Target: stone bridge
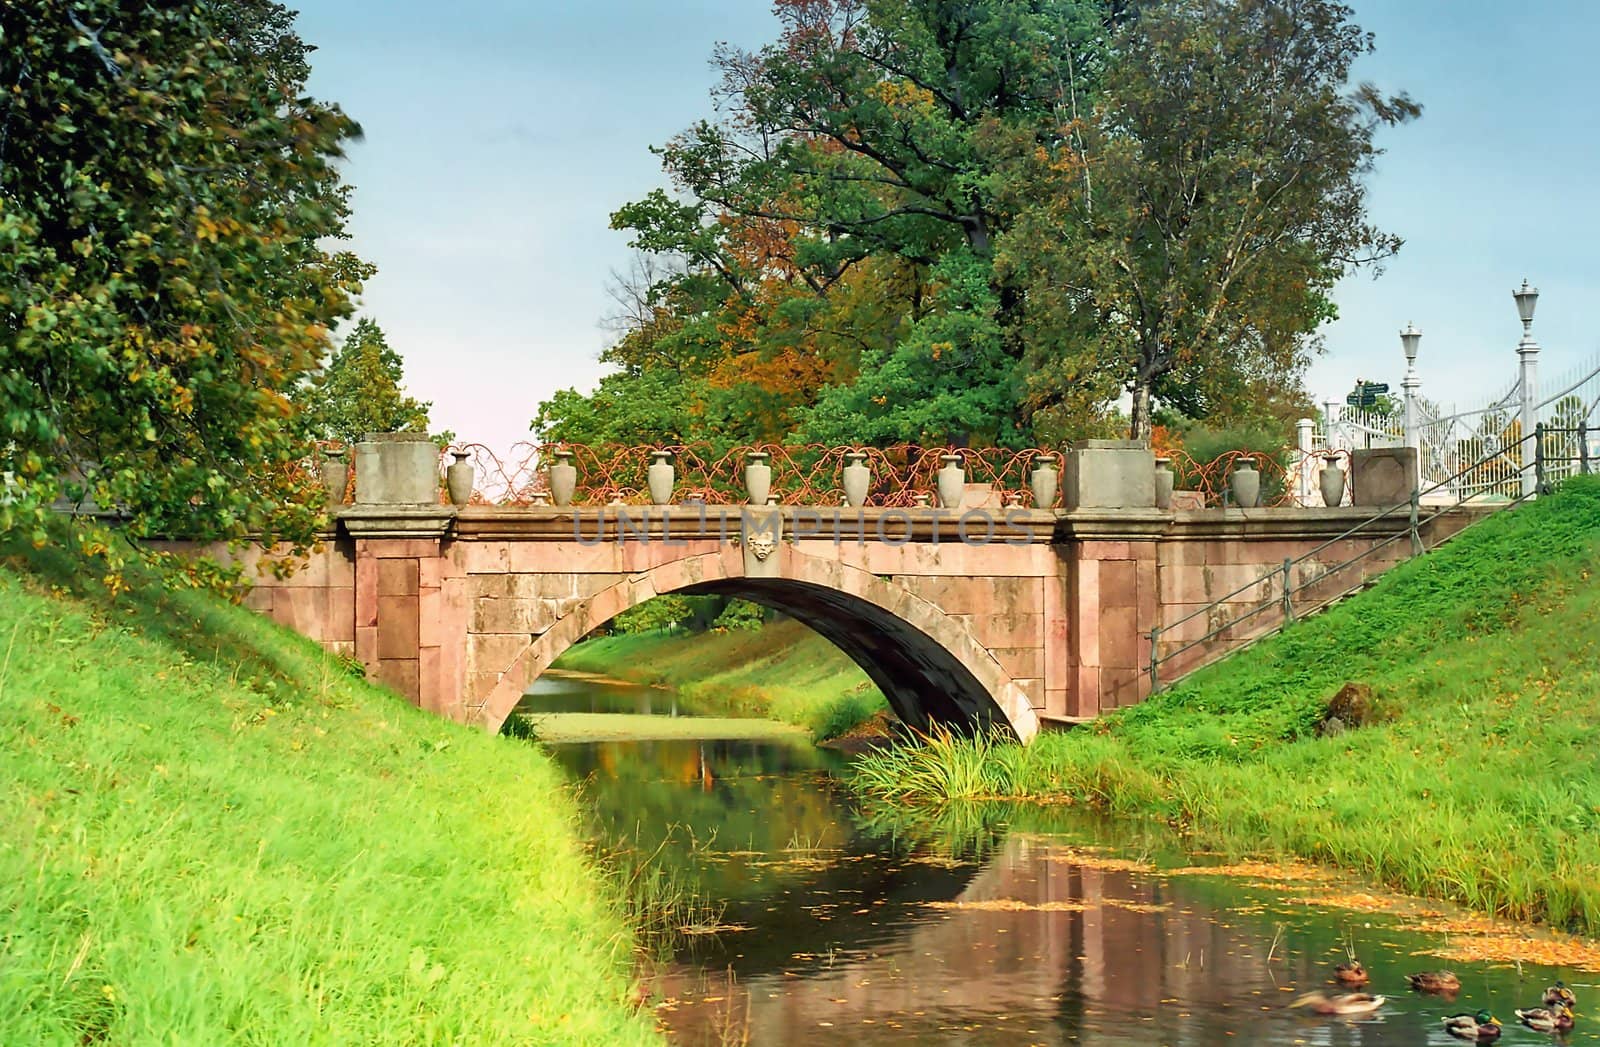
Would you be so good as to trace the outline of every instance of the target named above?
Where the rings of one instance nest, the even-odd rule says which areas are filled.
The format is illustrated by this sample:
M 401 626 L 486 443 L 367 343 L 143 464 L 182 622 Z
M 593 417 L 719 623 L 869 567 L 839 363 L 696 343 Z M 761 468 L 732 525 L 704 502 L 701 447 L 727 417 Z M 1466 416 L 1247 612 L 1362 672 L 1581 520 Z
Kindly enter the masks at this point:
M 373 481 L 337 514 L 337 528 L 305 565 L 283 580 L 261 573 L 248 605 L 366 665 L 370 675 L 437 714 L 498 731 L 536 678 L 573 644 L 639 602 L 666 593 L 729 595 L 770 606 L 807 624 L 847 653 L 884 692 L 896 713 L 913 726 L 1002 724 L 1026 741 L 1046 723 L 1078 721 L 1141 700 L 1150 688 L 1151 627 L 1160 626 L 1163 649 L 1200 637 L 1233 612 L 1272 599 L 1288 561 L 1316 549 L 1372 516 L 1371 508 L 1157 509 L 1150 452 L 1134 446 L 1099 443 L 1069 451 L 1061 509 L 1002 508 L 988 489 L 970 486 L 958 508 L 862 508 L 694 506 L 506 507 L 432 504 L 437 476 L 385 485 Z M 1410 554 L 1405 512 L 1339 539 L 1296 568 L 1296 583 L 1316 586 L 1318 573 L 1386 542 L 1379 552 L 1327 582 L 1331 593 Z M 1236 646 L 1242 626 L 1161 669 L 1163 682 Z M 1424 537 L 1430 542 L 1462 526 L 1460 515 L 1435 519 Z M 1179 619 L 1242 587 L 1234 600 L 1171 629 Z

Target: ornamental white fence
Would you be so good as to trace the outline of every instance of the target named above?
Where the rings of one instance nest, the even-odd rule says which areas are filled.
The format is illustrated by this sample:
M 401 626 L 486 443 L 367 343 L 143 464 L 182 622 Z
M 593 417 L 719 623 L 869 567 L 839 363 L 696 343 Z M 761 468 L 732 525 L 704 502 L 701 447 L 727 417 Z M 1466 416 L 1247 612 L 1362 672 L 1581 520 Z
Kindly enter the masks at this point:
M 1419 486 L 1427 501 L 1449 503 L 1470 500 L 1531 498 L 1536 485 L 1534 455 L 1522 453 L 1530 444 L 1521 442 L 1524 430 L 1541 424 L 1559 431 L 1544 438 L 1546 479 L 1558 480 L 1580 469 L 1583 461 L 1600 461 L 1600 355 L 1567 370 L 1546 386 L 1557 391 L 1542 396 L 1537 366 L 1539 349 L 1531 336 L 1531 302 L 1524 313 L 1524 336 L 1518 347 L 1518 374 L 1498 393 L 1471 410 L 1447 409 L 1422 397 L 1416 371 L 1408 362 L 1403 398 L 1393 410 L 1364 409 L 1326 400 L 1318 418 L 1300 420 L 1297 439 L 1296 502 L 1306 506 L 1323 505 L 1318 479 L 1322 457 L 1377 447 L 1408 446 L 1418 448 Z

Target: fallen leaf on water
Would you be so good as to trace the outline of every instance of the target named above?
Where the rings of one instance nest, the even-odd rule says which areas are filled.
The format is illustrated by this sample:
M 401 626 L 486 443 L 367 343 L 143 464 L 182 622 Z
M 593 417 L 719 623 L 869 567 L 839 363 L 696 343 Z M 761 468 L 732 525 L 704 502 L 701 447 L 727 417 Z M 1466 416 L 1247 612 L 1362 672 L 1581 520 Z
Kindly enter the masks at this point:
M 1119 871 L 1152 873 L 1156 871 L 1150 863 L 1101 855 L 1088 849 L 1068 847 L 1055 847 L 1047 856 L 1047 861 L 1069 864 L 1106 871 Z
M 1435 948 L 1420 950 L 1412 955 L 1432 955 L 1459 962 L 1517 962 L 1600 971 L 1600 942 L 1555 933 L 1533 934 L 1525 927 L 1470 914 L 1455 917 L 1410 921 L 1405 929 L 1449 936 Z
M 1103 905 L 1140 913 L 1146 913 L 1161 912 L 1170 910 L 1170 905 L 1162 904 L 1145 903 L 1108 898 L 1103 900 Z
M 1365 892 L 1353 891 L 1351 892 L 1333 892 L 1309 895 L 1292 899 L 1298 903 L 1310 906 L 1319 906 L 1371 913 L 1393 911 L 1396 901 L 1394 896 L 1381 896 Z
M 727 933 L 745 932 L 753 929 L 750 925 L 726 923 L 707 923 L 701 924 L 684 925 L 678 928 L 679 932 L 687 936 L 706 935 L 712 935 Z
M 1090 907 L 1080 902 L 1061 901 L 1033 903 L 1010 899 L 994 899 L 996 900 L 947 901 L 934 901 L 922 903 L 927 907 L 939 909 L 957 909 L 983 911 L 1057 911 L 1076 912 L 1087 911 Z
M 1239 885 L 1244 888 L 1259 890 L 1286 891 L 1291 892 L 1313 890 L 1317 884 L 1309 882 L 1293 883 L 1257 881 L 1247 881 Z
M 1321 868 L 1307 863 L 1291 861 L 1281 862 L 1244 861 L 1232 864 L 1215 866 L 1194 866 L 1162 870 L 1164 876 L 1193 875 L 1242 877 L 1258 880 L 1277 881 L 1325 881 L 1331 878 L 1331 873 Z

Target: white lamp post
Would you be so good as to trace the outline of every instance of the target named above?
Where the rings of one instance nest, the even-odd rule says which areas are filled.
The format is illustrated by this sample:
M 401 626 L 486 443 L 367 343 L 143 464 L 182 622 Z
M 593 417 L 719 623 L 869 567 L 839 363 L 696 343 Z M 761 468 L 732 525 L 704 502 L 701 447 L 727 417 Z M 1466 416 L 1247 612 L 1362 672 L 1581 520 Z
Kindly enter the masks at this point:
M 1416 403 L 1416 391 L 1421 385 L 1415 366 L 1421 335 L 1409 321 L 1407 328 L 1399 333 L 1407 363 L 1402 383 L 1404 398 L 1403 432 L 1405 446 L 1418 450 L 1420 458 L 1420 434 L 1418 429 Z
M 1531 443 L 1536 434 L 1538 397 L 1537 362 L 1539 347 L 1530 333 L 1539 292 L 1525 279 L 1520 289 L 1513 292 L 1523 327 L 1523 334 L 1519 343 L 1521 411 L 1520 424 L 1522 442 L 1522 494 L 1525 499 L 1535 496 L 1537 483 L 1535 460 L 1536 452 Z

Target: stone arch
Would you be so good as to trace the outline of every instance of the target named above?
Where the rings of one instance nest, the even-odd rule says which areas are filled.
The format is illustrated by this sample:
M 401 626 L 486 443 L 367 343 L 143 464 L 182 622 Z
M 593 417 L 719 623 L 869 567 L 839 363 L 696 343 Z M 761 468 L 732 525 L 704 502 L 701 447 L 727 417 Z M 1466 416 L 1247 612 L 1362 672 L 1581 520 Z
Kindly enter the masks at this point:
M 742 549 L 731 547 L 670 561 L 622 578 L 576 606 L 522 650 L 474 717 L 488 730 L 498 731 L 531 683 L 571 645 L 622 612 L 655 596 L 669 593 L 736 595 L 783 611 L 817 631 L 854 660 L 880 688 L 901 720 L 923 729 L 936 723 L 957 729 L 1002 726 L 1026 742 L 1038 731 L 1038 719 L 1027 695 L 962 621 L 893 581 L 838 561 L 807 555 L 788 545 L 778 549 L 779 569 L 772 577 L 749 577 L 744 574 Z

